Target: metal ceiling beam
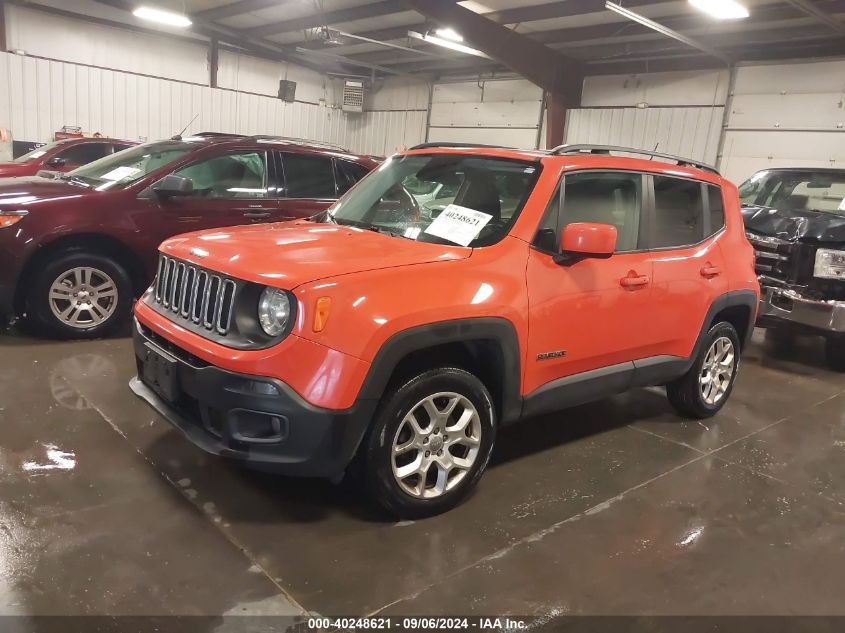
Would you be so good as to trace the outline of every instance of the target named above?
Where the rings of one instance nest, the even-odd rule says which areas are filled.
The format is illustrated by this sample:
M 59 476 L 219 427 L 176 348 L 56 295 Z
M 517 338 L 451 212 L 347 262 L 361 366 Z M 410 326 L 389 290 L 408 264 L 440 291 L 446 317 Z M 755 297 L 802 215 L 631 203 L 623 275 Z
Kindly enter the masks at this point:
M 316 51 L 297 47 L 296 52 L 301 55 L 321 57 L 327 59 L 340 63 L 347 64 L 354 66 L 362 67 L 394 75 L 400 75 L 405 74 L 403 71 L 349 58 L 344 56 L 321 51 Z
M 323 13 L 319 12 L 305 17 L 268 24 L 243 30 L 243 33 L 251 37 L 259 37 L 301 30 L 351 21 L 372 18 L 401 12 L 408 10 L 395 0 L 382 0 L 370 4 L 331 11 Z
M 192 15 L 188 15 L 194 23 L 188 30 L 207 38 L 226 42 L 248 52 L 264 57 L 269 56 L 278 61 L 293 62 L 317 70 L 322 70 L 319 66 L 292 55 L 289 50 L 278 44 L 257 39 L 246 37 L 242 31 L 229 28 Z M 127 0 L 95 0 L 95 2 L 126 11 L 131 13 L 135 5 Z M 156 31 L 159 36 L 172 37 L 171 33 Z M 89 19 L 88 16 L 78 15 L 81 20 Z
M 279 6 L 283 4 L 289 3 L 293 0 L 239 0 L 232 3 L 196 12 L 192 14 L 196 18 L 210 21 L 214 21 L 236 16 L 263 9 Z
M 615 74 L 637 74 L 641 73 L 686 70 L 707 70 L 724 68 L 720 61 L 710 56 L 698 54 L 691 51 L 689 55 L 683 55 L 680 51 L 672 51 L 661 57 L 649 57 L 645 59 L 611 61 L 607 62 L 591 62 L 586 65 L 587 76 Z M 807 45 L 789 46 L 787 45 L 768 50 L 755 47 L 744 49 L 732 49 L 732 56 L 740 62 L 757 62 L 778 61 L 807 58 L 816 58 L 839 57 L 845 55 L 845 41 L 834 40 Z
M 832 15 L 819 7 L 814 3 L 808 0 L 785 0 L 791 5 L 804 13 L 813 17 L 818 21 L 837 33 L 845 34 L 845 25 Z
M 477 49 L 548 91 L 562 96 L 578 94 L 579 98 L 583 78 L 581 64 L 548 47 L 487 18 L 473 12 L 449 0 L 405 0 L 407 5 L 436 23 L 450 26 L 461 33 L 466 44 Z
M 662 25 L 631 10 L 608 0 L 605 4 L 606 8 L 618 14 L 668 37 L 674 39 L 708 54 L 722 60 L 726 65 L 730 65 L 734 62 L 729 56 L 679 32 Z
M 604 0 L 558 0 L 553 2 L 532 6 L 501 10 L 478 15 L 502 24 L 514 24 L 539 20 L 569 17 L 591 13 L 605 13 Z M 423 31 L 430 25 L 425 22 L 405 26 L 385 28 L 362 32 L 357 35 L 377 40 L 396 40 L 405 38 L 407 31 Z M 626 2 L 626 6 L 643 6 L 668 2 L 672 0 L 633 0 Z M 319 42 L 313 41 L 300 45 L 310 48 L 319 48 Z

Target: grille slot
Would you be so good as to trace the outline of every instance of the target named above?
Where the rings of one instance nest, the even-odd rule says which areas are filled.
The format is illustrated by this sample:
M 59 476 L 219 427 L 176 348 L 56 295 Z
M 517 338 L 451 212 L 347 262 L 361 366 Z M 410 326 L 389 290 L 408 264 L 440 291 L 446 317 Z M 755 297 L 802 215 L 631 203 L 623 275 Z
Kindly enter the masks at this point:
M 235 281 L 225 276 L 203 270 L 189 263 L 160 255 L 155 285 L 154 300 L 169 316 L 188 321 L 210 332 L 225 336 L 229 333 L 234 310 L 234 305 L 238 287 Z

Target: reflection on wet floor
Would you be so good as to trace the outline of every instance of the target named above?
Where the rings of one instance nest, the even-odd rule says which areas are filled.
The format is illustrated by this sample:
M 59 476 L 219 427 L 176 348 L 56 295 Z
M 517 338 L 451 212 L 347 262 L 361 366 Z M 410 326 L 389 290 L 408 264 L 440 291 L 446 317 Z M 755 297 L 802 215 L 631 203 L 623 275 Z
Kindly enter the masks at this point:
M 286 478 L 249 471 L 198 451 L 127 390 L 134 366 L 129 339 L 58 343 L 0 334 L 0 546 L 0 614 L 321 614 L 410 613 L 616 614 L 777 613 L 836 614 L 845 611 L 841 595 L 845 569 L 845 377 L 825 369 L 819 344 L 806 340 L 787 358 L 773 353 L 755 337 L 730 404 L 715 419 L 698 422 L 677 419 L 660 389 L 640 390 L 520 424 L 502 431 L 491 467 L 471 500 L 451 513 L 425 521 L 393 523 L 371 507 L 351 484 Z

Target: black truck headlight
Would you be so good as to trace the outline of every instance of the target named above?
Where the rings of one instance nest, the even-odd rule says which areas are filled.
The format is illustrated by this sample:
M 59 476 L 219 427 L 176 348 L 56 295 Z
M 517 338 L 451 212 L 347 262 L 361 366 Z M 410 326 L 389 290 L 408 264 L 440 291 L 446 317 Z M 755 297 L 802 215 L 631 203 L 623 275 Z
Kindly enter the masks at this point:
M 291 314 L 291 307 L 290 300 L 286 292 L 277 288 L 267 287 L 262 292 L 259 300 L 258 309 L 258 319 L 262 329 L 268 336 L 275 337 L 280 335 L 286 330 Z
M 830 249 L 818 249 L 816 256 L 814 270 L 814 276 L 818 278 L 835 279 L 845 279 L 845 251 L 834 250 Z

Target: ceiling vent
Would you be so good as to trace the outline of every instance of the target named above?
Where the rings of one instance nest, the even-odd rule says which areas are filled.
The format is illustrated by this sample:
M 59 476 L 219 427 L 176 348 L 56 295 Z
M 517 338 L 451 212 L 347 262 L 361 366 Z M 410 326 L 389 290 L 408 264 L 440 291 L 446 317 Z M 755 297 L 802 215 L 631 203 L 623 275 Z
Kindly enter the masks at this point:
M 363 82 L 358 81 L 346 80 L 344 84 L 342 107 L 343 111 L 360 113 L 363 112 L 364 90 Z

